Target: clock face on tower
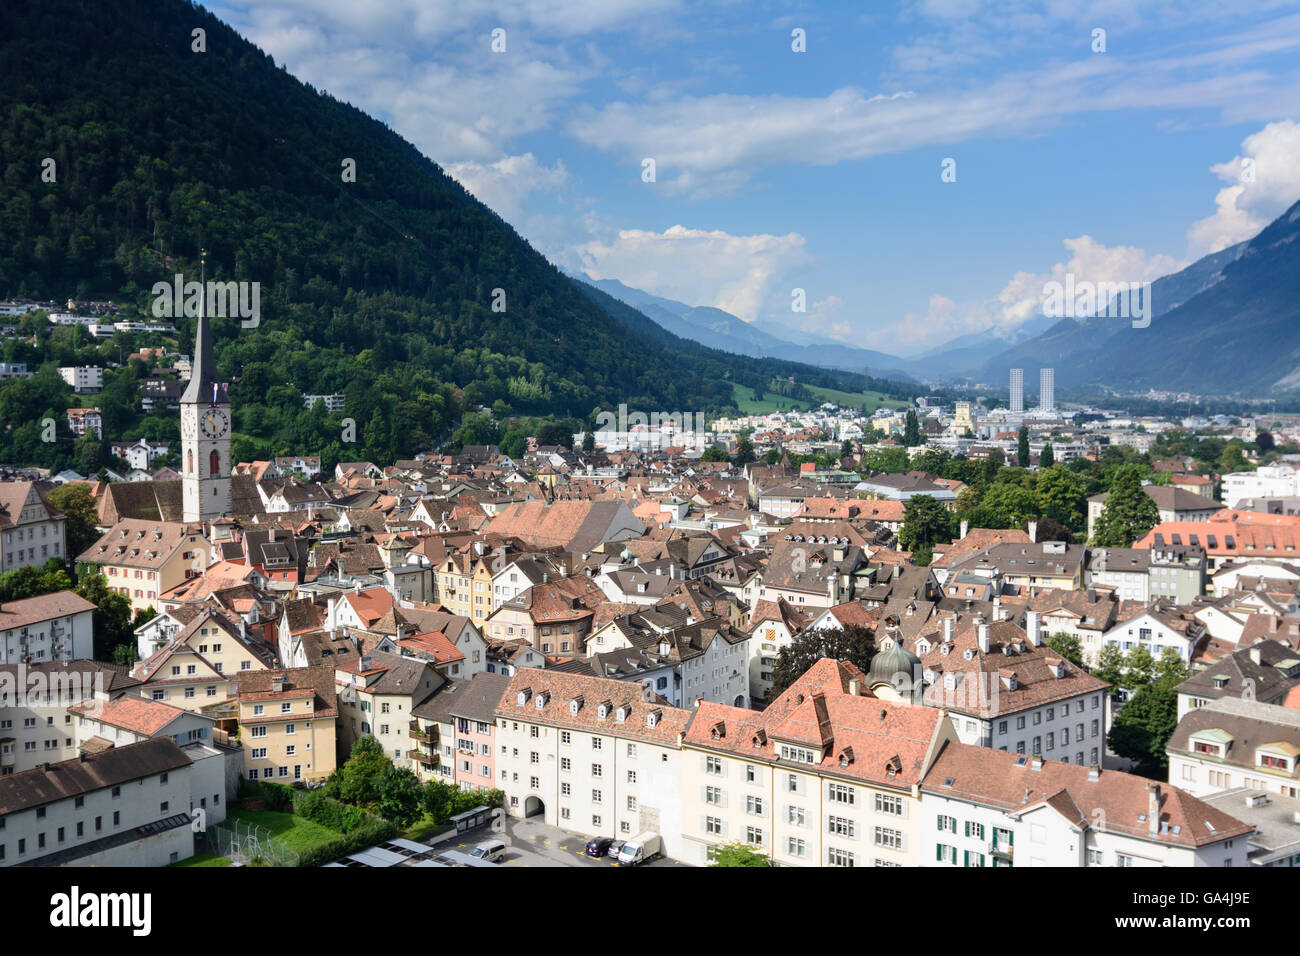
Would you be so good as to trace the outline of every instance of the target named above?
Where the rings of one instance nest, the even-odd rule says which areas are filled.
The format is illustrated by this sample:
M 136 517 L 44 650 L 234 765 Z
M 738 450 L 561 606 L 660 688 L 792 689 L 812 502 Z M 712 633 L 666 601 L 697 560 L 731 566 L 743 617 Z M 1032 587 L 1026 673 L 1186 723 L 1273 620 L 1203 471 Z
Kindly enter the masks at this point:
M 229 427 L 229 422 L 225 412 L 219 408 L 209 408 L 199 412 L 199 424 L 200 430 L 204 437 L 211 439 L 219 438 L 226 435 Z

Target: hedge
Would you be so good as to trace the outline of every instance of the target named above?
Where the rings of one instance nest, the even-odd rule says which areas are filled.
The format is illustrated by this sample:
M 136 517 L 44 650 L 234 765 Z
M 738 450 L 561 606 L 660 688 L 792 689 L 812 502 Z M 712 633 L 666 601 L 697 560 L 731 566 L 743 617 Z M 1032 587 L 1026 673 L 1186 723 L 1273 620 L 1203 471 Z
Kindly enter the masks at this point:
M 265 810 L 290 813 L 294 812 L 294 790 L 286 786 L 267 781 L 254 781 L 247 779 L 241 779 L 239 794 L 240 799 L 253 799 L 263 801 Z
M 309 851 L 300 854 L 298 866 L 303 867 L 320 866 L 357 851 L 390 839 L 399 834 L 398 827 L 385 820 L 367 814 L 370 818 L 368 822 L 336 840 L 322 844 Z

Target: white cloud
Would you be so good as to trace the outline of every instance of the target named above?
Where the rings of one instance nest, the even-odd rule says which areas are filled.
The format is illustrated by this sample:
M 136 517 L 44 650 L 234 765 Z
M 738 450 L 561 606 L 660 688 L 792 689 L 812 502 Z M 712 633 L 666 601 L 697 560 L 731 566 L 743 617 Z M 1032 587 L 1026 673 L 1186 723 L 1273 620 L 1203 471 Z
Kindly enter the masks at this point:
M 1289 102 L 1300 105 L 1300 93 L 1279 87 L 1276 78 L 1263 69 L 1241 69 L 1256 57 L 1300 51 L 1300 15 L 1232 35 L 1214 35 L 1212 49 L 1127 57 L 1093 55 L 1058 61 L 1039 69 L 1005 73 L 993 79 L 876 94 L 845 86 L 822 96 L 714 94 L 656 102 L 613 102 L 576 113 L 566 130 L 582 144 L 615 154 L 624 162 L 638 165 L 643 157 L 655 157 L 662 182 L 693 194 L 733 191 L 765 164 L 824 165 L 987 137 L 1040 133 L 1078 114 L 1135 110 L 1217 109 L 1237 121 L 1253 117 L 1269 119 Z
M 564 186 L 569 176 L 563 162 L 558 160 L 554 168 L 547 168 L 530 152 L 517 156 L 507 156 L 493 163 L 464 162 L 448 165 L 445 170 L 479 200 L 508 221 L 513 221 L 522 213 L 525 199 L 533 192 L 556 192 Z
M 717 230 L 707 231 L 676 225 L 662 232 L 623 229 L 609 240 L 593 240 L 578 247 L 584 270 L 595 279 L 614 278 L 630 286 L 664 297 L 699 306 L 711 305 L 751 322 L 769 308 L 789 310 L 792 284 L 787 277 L 811 262 L 803 236 L 793 233 L 782 236 L 764 234 L 740 236 Z
M 1242 141 L 1242 152 L 1231 160 L 1211 167 L 1211 171 L 1226 184 L 1215 196 L 1216 213 L 1193 224 L 1188 233 L 1189 245 L 1196 256 L 1216 252 L 1253 236 L 1300 197 L 1300 123 L 1289 121 L 1271 123 Z
M 1044 285 L 1053 281 L 1065 283 L 1067 274 L 1073 274 L 1075 286 L 1081 283 L 1121 282 L 1138 283 L 1154 280 L 1184 267 L 1187 263 L 1162 254 L 1152 254 L 1133 246 L 1107 246 L 1086 235 L 1062 241 L 1071 256 L 1067 261 L 1056 262 L 1046 273 L 1016 272 L 995 297 L 986 300 L 959 304 L 940 294 L 931 294 L 926 312 L 909 312 L 898 323 L 870 332 L 867 343 L 878 348 L 896 348 L 905 352 L 915 349 L 927 349 L 961 335 L 986 332 L 1004 338 L 1010 338 L 1018 327 L 1031 320 L 1043 317 Z

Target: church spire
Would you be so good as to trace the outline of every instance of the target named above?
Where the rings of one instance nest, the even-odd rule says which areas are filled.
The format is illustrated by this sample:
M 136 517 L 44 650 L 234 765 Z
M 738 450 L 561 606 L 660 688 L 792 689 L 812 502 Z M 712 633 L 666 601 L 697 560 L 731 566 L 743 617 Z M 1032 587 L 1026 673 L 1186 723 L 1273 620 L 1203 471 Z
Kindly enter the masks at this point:
M 197 324 L 191 378 L 181 398 L 182 404 L 223 404 L 228 401 L 226 384 L 216 381 L 216 365 L 214 356 L 211 331 L 206 313 L 207 290 L 205 278 L 206 274 L 206 249 L 201 254 L 201 281 L 200 312 Z

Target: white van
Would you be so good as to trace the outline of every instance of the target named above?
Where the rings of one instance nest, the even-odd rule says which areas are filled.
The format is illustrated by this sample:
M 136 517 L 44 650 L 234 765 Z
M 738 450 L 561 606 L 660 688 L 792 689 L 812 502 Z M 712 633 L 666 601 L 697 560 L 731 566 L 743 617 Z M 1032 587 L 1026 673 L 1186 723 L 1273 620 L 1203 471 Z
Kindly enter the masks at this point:
M 658 834 L 651 832 L 645 832 L 624 843 L 617 860 L 620 864 L 633 866 L 644 863 L 662 856 L 662 841 Z
M 479 844 L 468 854 L 475 859 L 490 863 L 495 863 L 504 859 L 506 851 L 506 845 L 499 841 L 487 841 Z

